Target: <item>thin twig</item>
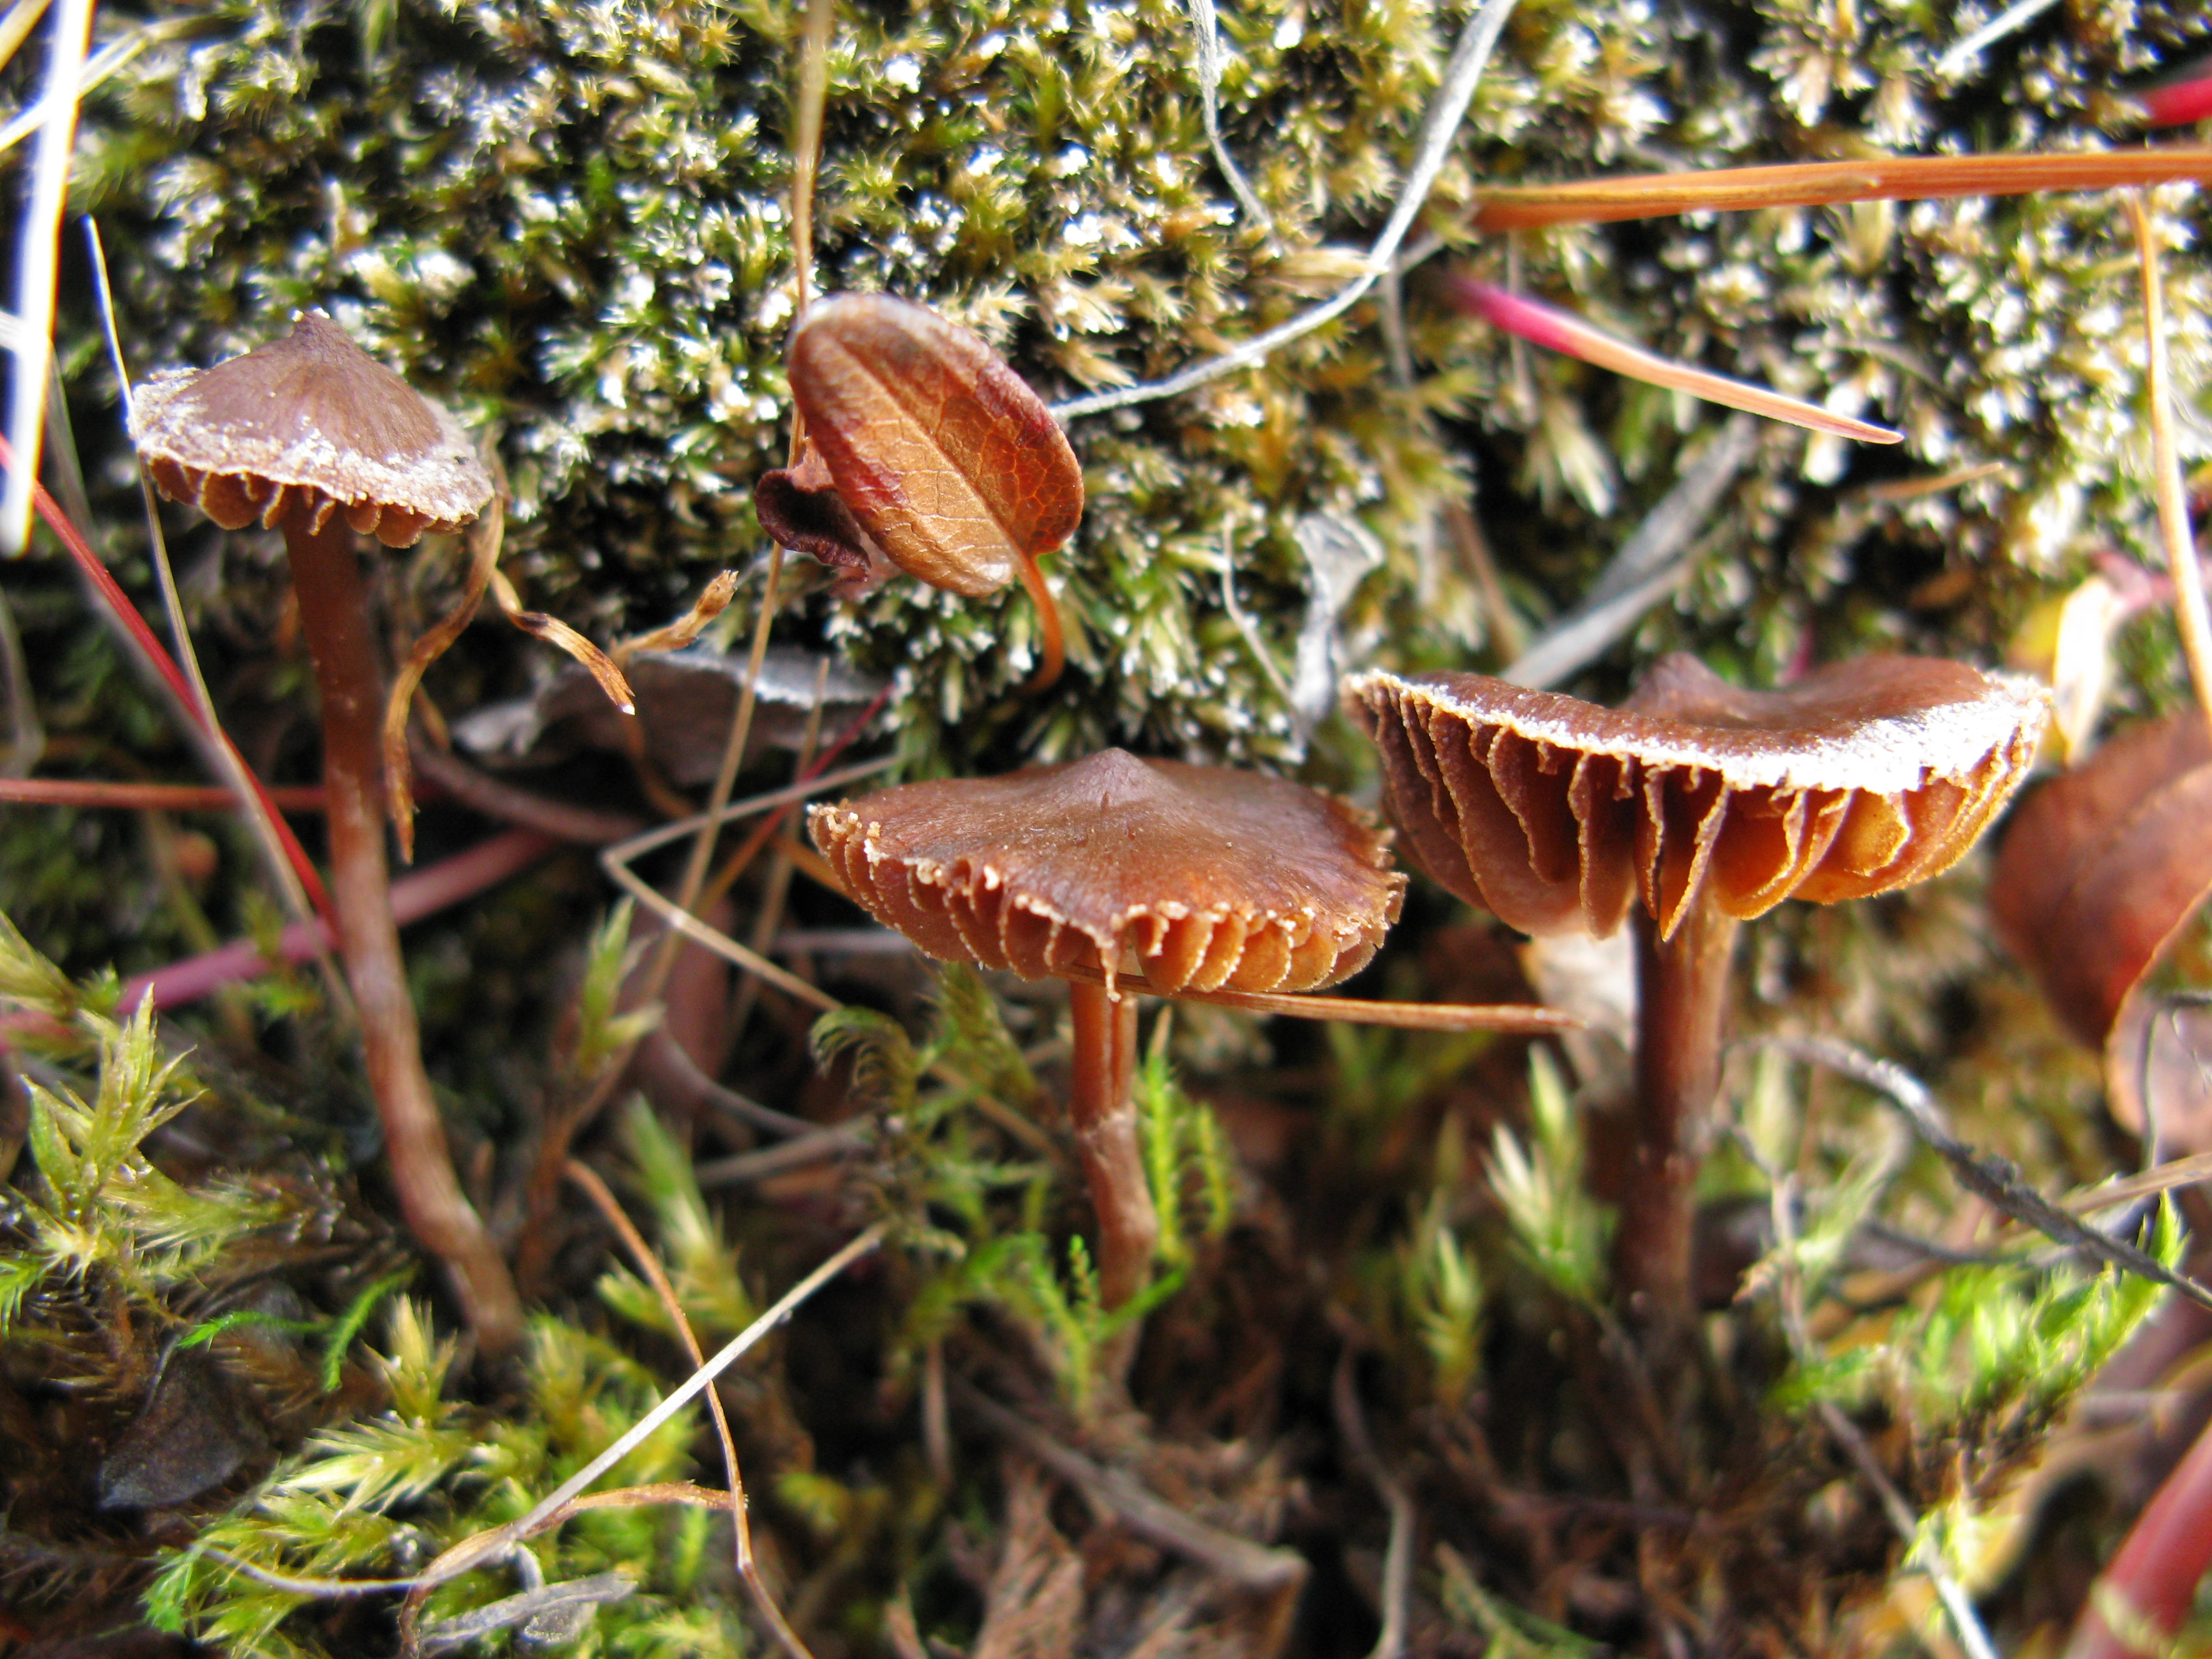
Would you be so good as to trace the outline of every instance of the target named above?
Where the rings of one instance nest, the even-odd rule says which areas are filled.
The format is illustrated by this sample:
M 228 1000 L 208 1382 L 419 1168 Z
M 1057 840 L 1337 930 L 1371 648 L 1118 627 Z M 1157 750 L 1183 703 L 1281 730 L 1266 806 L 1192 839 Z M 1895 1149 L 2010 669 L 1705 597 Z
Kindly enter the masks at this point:
M 1575 607 L 1557 619 L 1498 676 L 1510 683 L 1540 689 L 1558 684 L 1583 668 L 1631 630 L 1650 607 L 1669 594 L 1688 574 L 1686 550 L 1709 522 L 1712 509 L 1757 450 L 1759 432 L 1753 420 L 1741 414 L 1732 416 L 1638 527 Z
M 646 825 L 629 813 L 602 811 L 544 796 L 488 775 L 452 753 L 417 741 L 410 750 L 414 768 L 453 800 L 485 816 L 535 830 L 578 845 L 606 846 L 636 836 Z
M 874 1125 L 864 1121 L 819 1128 L 761 1151 L 712 1160 L 696 1165 L 694 1175 L 702 1190 L 726 1186 L 747 1184 L 860 1150 L 866 1145 Z
M 1950 1133 L 1929 1091 L 1903 1067 L 1829 1037 L 1753 1039 L 1744 1046 L 1765 1048 L 1850 1076 L 1890 1100 L 1900 1109 L 1922 1139 L 1946 1160 L 1962 1185 L 2008 1215 L 2042 1232 L 2055 1242 L 2172 1288 L 2203 1308 L 2212 1309 L 2212 1290 L 2187 1275 L 2178 1273 L 2141 1249 L 2084 1224 L 2021 1181 L 2014 1169 L 2004 1160 L 1978 1152 Z
M 1261 363 L 1279 348 L 1318 329 L 1358 303 L 1387 270 L 1420 211 L 1448 156 L 1468 106 L 1515 0 L 1483 0 L 1463 29 L 1426 113 L 1415 159 L 1389 219 L 1370 247 L 1363 272 L 1335 295 L 1291 320 L 1163 380 L 1079 398 L 1054 406 L 1052 413 L 1063 421 L 1179 395 L 1237 370 Z
M 2153 470 L 2161 539 L 2176 592 L 2176 614 L 2182 643 L 2199 703 L 2212 725 L 2212 613 L 2209 611 L 2203 577 L 2195 553 L 2181 465 L 2175 440 L 2158 236 L 2141 191 L 2129 191 L 2124 198 L 2138 242 L 2148 356 L 2145 380 L 2153 451 Z
M 0 777 L 0 803 L 174 812 L 230 811 L 241 805 L 238 791 L 224 786 L 133 782 L 119 781 Z M 279 786 L 268 790 L 273 803 L 285 811 L 319 812 L 323 808 L 325 795 L 320 786 Z

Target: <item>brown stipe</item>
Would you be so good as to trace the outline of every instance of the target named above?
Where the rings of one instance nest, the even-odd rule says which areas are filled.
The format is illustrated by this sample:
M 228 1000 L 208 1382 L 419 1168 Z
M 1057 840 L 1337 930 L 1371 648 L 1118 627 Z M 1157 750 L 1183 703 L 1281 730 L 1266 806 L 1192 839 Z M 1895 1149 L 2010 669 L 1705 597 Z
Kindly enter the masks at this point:
M 1133 996 L 1115 990 L 1119 975 L 1139 974 L 1146 988 L 1166 996 L 1192 991 L 1296 992 L 1334 983 L 1365 966 L 1400 910 L 1405 878 L 1392 869 L 1385 838 L 1344 803 L 1281 780 L 1229 769 L 1140 758 L 1114 749 L 1080 761 L 990 779 L 917 782 L 810 812 L 810 830 L 850 896 L 938 958 L 1070 981 L 1076 1014 L 1072 1119 L 1101 1224 L 1101 1291 L 1109 1307 L 1125 1301 L 1146 1282 L 1157 1225 L 1137 1150 L 1135 1112 L 1127 1091 L 1134 1046 Z
M 1376 672 L 1346 682 L 1346 695 L 1381 751 L 1387 805 L 1415 860 L 1450 890 L 1528 933 L 1613 933 L 1634 904 L 1639 912 L 1639 1107 L 1636 1174 L 1625 1196 L 1615 1267 L 1624 1291 L 1662 1325 L 1687 1320 L 1693 1186 L 1716 1090 L 1729 959 L 1736 925 L 1794 896 L 1826 903 L 1888 891 L 1939 873 L 1962 857 L 2027 773 L 2048 709 L 2044 692 L 2032 683 L 1935 659 L 1873 657 L 1824 668 L 1778 691 L 1734 688 L 1687 655 L 1662 659 L 1624 708 L 1615 710 L 1469 673 L 1404 678 Z

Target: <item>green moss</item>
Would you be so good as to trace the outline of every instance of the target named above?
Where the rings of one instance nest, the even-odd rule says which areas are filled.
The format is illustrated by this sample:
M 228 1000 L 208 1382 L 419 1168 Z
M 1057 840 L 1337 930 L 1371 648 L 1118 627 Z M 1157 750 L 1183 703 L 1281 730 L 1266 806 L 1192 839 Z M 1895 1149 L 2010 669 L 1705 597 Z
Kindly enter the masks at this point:
M 382 355 L 498 428 L 519 498 L 513 538 L 534 597 L 601 637 L 671 613 L 720 565 L 756 557 L 746 488 L 784 442 L 781 339 L 793 315 L 784 149 L 793 52 L 782 13 L 745 6 L 399 5 L 375 56 L 343 14 L 195 0 L 196 21 L 153 41 L 91 106 L 85 198 L 108 223 L 142 362 L 204 362 L 269 335 L 295 305 L 327 304 Z M 1188 22 L 1165 0 L 1062 6 L 947 0 L 903 13 L 848 11 L 831 52 L 819 268 L 827 287 L 892 289 L 973 321 L 1052 397 L 1163 374 L 1291 314 L 1343 279 L 1389 200 L 1457 14 L 1420 4 L 1242 5 L 1225 17 L 1224 131 L 1273 216 L 1273 238 L 1242 221 L 1205 148 Z M 1536 359 L 1529 404 L 1494 337 L 1426 301 L 1416 280 L 1409 326 L 1425 395 L 1392 386 L 1371 307 L 1186 399 L 1075 424 L 1092 504 L 1077 543 L 1054 562 L 1075 618 L 1077 674 L 1042 708 L 1012 696 L 1030 665 L 1025 599 L 952 600 L 900 580 L 856 609 L 795 605 L 787 630 L 830 634 L 872 665 L 905 665 L 907 747 L 951 766 L 1121 740 L 1230 757 L 1295 757 L 1299 734 L 1249 652 L 1227 647 L 1218 569 L 1229 537 L 1263 631 L 1286 651 L 1303 594 L 1293 524 L 1316 510 L 1361 516 L 1393 549 L 1389 576 L 1367 583 L 1354 626 L 1386 620 L 1395 652 L 1481 653 L 1464 577 L 1424 553 L 1437 501 L 1479 471 L 1500 556 L 1534 609 L 1561 605 L 1668 483 L 1684 438 L 1715 416 L 1555 360 Z M 1523 279 L 1660 348 L 1886 416 L 1911 434 L 1902 461 L 1775 434 L 1724 511 L 1683 617 L 1655 620 L 1645 641 L 1752 640 L 1734 620 L 1754 592 L 1777 595 L 1771 627 L 1802 629 L 1820 607 L 1831 642 L 1926 630 L 1896 610 L 1905 580 L 1825 597 L 1876 545 L 1905 580 L 1955 561 L 2016 562 L 2051 574 L 2100 540 L 2142 544 L 2130 243 L 2109 197 L 1738 215 L 1527 237 Z M 1431 215 L 1446 235 L 1473 180 L 1780 159 L 1870 147 L 1982 148 L 2100 142 L 2096 99 L 2122 76 L 2187 51 L 2205 24 L 2191 6 L 2130 7 L 2127 20 L 2040 25 L 1939 78 L 1952 22 L 1920 7 L 1782 4 L 1717 13 L 1729 55 L 1656 6 L 1532 3 L 1518 10 Z M 1802 568 L 1796 548 L 1868 478 L 1988 461 L 2008 471 L 1872 516 L 1861 543 Z M 2176 269 L 2183 356 L 2202 355 L 2206 278 Z M 2173 235 L 2192 238 L 2202 209 L 2180 188 L 2159 195 Z M 1492 239 L 1461 257 L 1496 275 L 1506 246 Z M 1584 486 L 1548 430 L 1586 447 Z

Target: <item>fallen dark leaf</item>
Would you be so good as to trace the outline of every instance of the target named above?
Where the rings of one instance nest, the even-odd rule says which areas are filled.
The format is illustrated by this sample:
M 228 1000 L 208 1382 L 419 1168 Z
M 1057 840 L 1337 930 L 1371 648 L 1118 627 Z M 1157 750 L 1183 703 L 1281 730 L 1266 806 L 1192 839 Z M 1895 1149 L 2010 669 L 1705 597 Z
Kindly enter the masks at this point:
M 267 1437 L 216 1361 L 204 1352 L 181 1348 L 172 1356 L 143 1407 L 101 1463 L 98 1474 L 99 1504 L 102 1509 L 160 1508 L 186 1503 L 223 1485 L 267 1448 Z
M 626 666 L 650 758 L 669 781 L 682 787 L 705 783 L 715 775 L 746 673 L 747 657 L 700 646 L 673 652 L 635 653 Z M 585 747 L 623 753 L 623 720 L 587 673 L 572 666 L 557 674 L 534 698 L 486 705 L 452 722 L 456 744 L 489 765 L 529 766 L 556 763 Z M 754 726 L 757 742 L 795 749 L 802 740 L 819 682 L 823 700 L 820 729 L 834 732 L 866 707 L 882 690 L 881 683 L 831 659 L 824 676 L 819 654 L 793 647 L 773 647 L 763 659 Z

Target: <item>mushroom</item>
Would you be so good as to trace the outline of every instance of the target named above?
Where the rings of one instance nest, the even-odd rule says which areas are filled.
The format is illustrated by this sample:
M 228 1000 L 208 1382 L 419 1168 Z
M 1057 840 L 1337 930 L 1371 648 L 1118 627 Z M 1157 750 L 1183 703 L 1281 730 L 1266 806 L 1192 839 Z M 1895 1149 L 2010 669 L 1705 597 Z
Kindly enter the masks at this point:
M 1140 1155 L 1130 1086 L 1136 1043 L 1135 1000 L 1122 982 L 1167 997 L 1188 991 L 1301 992 L 1337 983 L 1368 963 L 1400 909 L 1406 878 L 1391 868 L 1386 838 L 1346 804 L 1288 781 L 1229 769 L 1141 759 L 1115 748 L 1073 763 L 1034 768 L 997 778 L 916 782 L 810 812 L 809 829 L 850 896 L 937 958 L 1069 981 L 1074 1025 L 1070 1116 L 1099 1223 L 1100 1294 L 1107 1307 L 1120 1306 L 1146 1283 L 1158 1226 Z
M 1524 932 L 1612 933 L 1637 906 L 1639 987 L 1636 1168 L 1623 1203 L 1615 1258 L 1620 1288 L 1657 1323 L 1680 1323 L 1689 1316 L 1694 1178 L 1717 1089 L 1728 963 L 1737 925 L 1793 896 L 1829 903 L 1891 890 L 1939 873 L 1963 856 L 2027 771 L 2047 713 L 2047 697 L 2033 683 L 1948 661 L 1878 655 L 1829 666 L 1774 692 L 1730 686 L 1691 656 L 1662 659 L 1620 711 L 1468 672 L 1403 678 L 1376 672 L 1346 682 L 1346 696 L 1381 751 L 1387 805 L 1417 862 L 1450 890 Z
M 1029 689 L 1042 691 L 1057 680 L 1064 660 L 1063 626 L 1036 560 L 1065 543 L 1082 517 L 1082 472 L 1066 436 L 1043 401 L 976 334 L 920 306 L 878 293 L 840 295 L 810 307 L 791 339 L 788 374 L 803 438 L 794 465 L 764 474 L 755 488 L 755 511 L 770 537 L 836 568 L 849 583 L 866 586 L 884 559 L 928 584 L 969 597 L 985 597 L 1019 575 L 1037 609 L 1042 635 L 1040 666 Z
M 383 687 L 368 600 L 353 549 L 355 531 L 397 548 L 471 521 L 492 497 L 491 482 L 459 423 L 368 356 L 327 316 L 306 312 L 287 337 L 203 372 L 173 371 L 137 387 L 131 399 L 131 431 L 150 478 L 171 499 L 196 505 L 226 530 L 258 522 L 283 533 L 303 631 L 314 663 L 322 713 L 330 854 L 341 951 L 359 1011 L 368 1079 L 383 1120 L 396 1188 L 412 1231 L 447 1267 L 482 1348 L 495 1355 L 514 1348 L 522 1335 L 520 1304 L 505 1261 L 456 1180 L 441 1120 L 427 1077 L 389 898 L 381 769 Z

